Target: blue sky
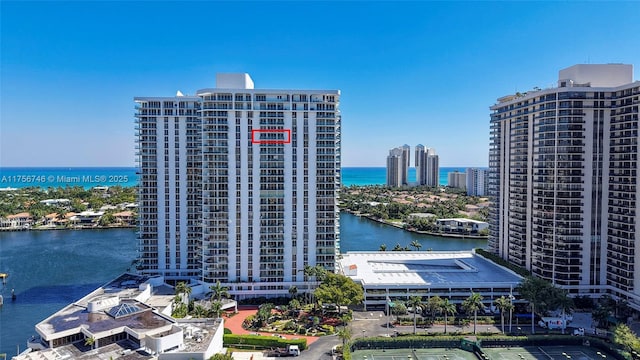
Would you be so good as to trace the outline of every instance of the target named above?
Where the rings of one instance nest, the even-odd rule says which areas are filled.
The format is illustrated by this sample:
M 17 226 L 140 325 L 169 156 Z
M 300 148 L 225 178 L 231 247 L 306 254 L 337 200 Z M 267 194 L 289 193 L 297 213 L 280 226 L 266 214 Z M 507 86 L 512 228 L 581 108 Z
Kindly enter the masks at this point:
M 178 90 L 192 95 L 197 89 L 215 86 L 215 72 L 249 72 L 258 88 L 340 89 L 343 124 L 343 166 L 384 166 L 389 149 L 406 143 L 414 147 L 419 142 L 438 151 L 441 166 L 488 166 L 489 108 L 502 95 L 556 84 L 558 70 L 579 63 L 631 63 L 637 80 L 640 59 L 640 2 L 277 2 L 52 2 L 0 2 L 0 166 L 134 166 L 134 96 L 172 96 Z

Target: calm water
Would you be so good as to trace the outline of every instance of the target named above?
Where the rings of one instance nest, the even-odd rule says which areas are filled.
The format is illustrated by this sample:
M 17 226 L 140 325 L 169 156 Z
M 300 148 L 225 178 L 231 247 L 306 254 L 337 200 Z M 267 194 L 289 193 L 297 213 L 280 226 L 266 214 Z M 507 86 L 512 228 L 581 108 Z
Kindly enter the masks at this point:
M 35 333 L 34 325 L 66 305 L 80 298 L 97 287 L 116 277 L 128 268 L 136 253 L 135 231 L 131 229 L 113 229 L 106 230 L 0 232 L 0 272 L 10 273 L 7 284 L 0 288 L 0 292 L 5 298 L 5 304 L 0 310 L 0 353 L 15 354 L 17 345 L 24 349 L 27 337 Z M 386 244 L 389 249 L 398 244 L 405 247 L 415 239 L 422 244 L 422 250 L 464 250 L 484 246 L 487 242 L 480 240 L 449 239 L 411 233 L 349 214 L 343 213 L 341 217 L 341 251 L 378 250 L 381 244 Z M 10 302 L 10 288 L 14 288 L 18 297 L 16 302 Z
M 78 167 L 68 168 L 50 167 L 36 168 L 0 167 L 0 188 L 19 188 L 33 186 L 37 186 L 45 188 L 52 187 L 81 186 L 87 189 L 96 186 L 113 186 L 118 185 L 126 187 L 136 186 L 138 178 L 135 167 Z M 342 182 L 344 186 L 357 185 L 384 185 L 386 181 L 386 167 L 344 167 L 342 171 Z M 441 167 L 440 172 L 440 185 L 446 185 L 448 180 L 448 172 L 459 171 L 464 172 L 467 168 L 461 167 Z M 415 168 L 409 168 L 409 182 L 415 182 Z
M 131 229 L 112 229 L 107 230 L 47 231 L 11 232 L 0 232 L 0 272 L 10 273 L 5 286 L 0 285 L 0 292 L 5 300 L 4 306 L 0 307 L 0 353 L 7 353 L 10 357 L 16 354 L 16 344 L 24 351 L 27 338 L 35 333 L 34 325 L 64 306 L 76 300 L 125 271 L 136 254 L 135 232 Z M 12 303 L 10 296 L 13 287 L 17 295 L 17 301 Z

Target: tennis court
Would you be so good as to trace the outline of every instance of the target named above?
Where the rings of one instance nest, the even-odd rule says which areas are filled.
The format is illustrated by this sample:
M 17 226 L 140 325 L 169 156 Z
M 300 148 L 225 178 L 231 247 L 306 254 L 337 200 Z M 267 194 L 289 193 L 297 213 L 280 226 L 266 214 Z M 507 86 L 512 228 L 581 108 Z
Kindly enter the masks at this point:
M 482 348 L 482 351 L 487 354 L 491 360 L 605 360 L 609 357 L 610 360 L 614 358 L 596 349 L 585 346 L 584 347 L 576 346 L 545 346 L 543 347 L 519 347 L 497 348 Z
M 432 348 L 430 349 L 389 349 L 384 351 L 382 350 L 359 350 L 352 353 L 353 360 L 477 360 L 476 356 L 470 352 L 455 348 Z

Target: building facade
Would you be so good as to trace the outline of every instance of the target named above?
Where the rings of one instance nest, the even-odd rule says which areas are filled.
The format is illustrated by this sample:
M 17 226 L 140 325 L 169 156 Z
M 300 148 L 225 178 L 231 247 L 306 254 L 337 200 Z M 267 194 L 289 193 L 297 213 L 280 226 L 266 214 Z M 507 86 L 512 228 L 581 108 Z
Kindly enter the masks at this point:
M 640 246 L 636 228 L 639 221 L 637 200 L 638 110 L 640 82 L 633 82 L 633 66 L 618 64 L 596 65 L 574 65 L 559 72 L 558 87 L 501 97 L 491 108 L 491 126 L 489 192 L 491 197 L 489 249 L 510 262 L 531 270 L 536 276 L 546 279 L 575 293 L 610 294 L 616 298 L 626 298 L 632 307 L 640 310 Z
M 387 178 L 386 185 L 390 187 L 399 187 L 407 185 L 406 181 L 408 174 L 408 169 L 406 166 L 406 159 L 405 157 L 406 153 L 405 148 L 399 147 L 390 150 L 387 159 Z
M 256 90 L 248 74 L 217 74 L 216 87 L 197 91 L 196 96 L 177 96 L 173 98 L 137 98 L 138 147 L 140 166 L 140 267 L 144 274 L 162 274 L 169 280 L 195 278 L 207 283 L 219 281 L 240 297 L 249 294 L 253 296 L 287 294 L 290 286 L 295 285 L 303 292 L 307 287 L 303 271 L 306 265 L 321 267 L 333 271 L 339 246 L 339 225 L 337 194 L 340 184 L 340 140 L 341 118 L 339 108 L 340 91 L 334 90 Z
M 428 186 L 435 187 L 439 186 L 439 159 L 433 148 L 426 148 L 424 145 L 420 144 L 416 146 L 415 153 L 416 177 L 416 184 L 419 186 Z
M 433 148 L 427 148 L 425 154 L 426 176 L 424 185 L 431 187 L 439 187 L 439 176 L 440 172 L 439 167 L 439 157 Z
M 472 196 L 486 196 L 488 193 L 488 169 L 468 168 L 466 170 L 466 183 L 467 195 Z
M 466 178 L 467 174 L 462 172 L 457 171 L 453 171 L 448 173 L 448 186 L 452 188 L 465 189 L 466 189 L 467 182 Z

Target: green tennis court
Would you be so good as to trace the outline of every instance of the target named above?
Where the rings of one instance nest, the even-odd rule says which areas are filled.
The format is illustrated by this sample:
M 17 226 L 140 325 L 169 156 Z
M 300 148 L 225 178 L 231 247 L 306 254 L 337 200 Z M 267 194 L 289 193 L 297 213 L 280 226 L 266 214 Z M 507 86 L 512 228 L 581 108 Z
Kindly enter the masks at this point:
M 582 347 L 576 346 L 544 346 L 542 347 L 511 347 L 489 348 L 482 348 L 482 351 L 488 355 L 491 360 L 608 360 L 614 359 L 608 354 L 587 346 Z
M 477 360 L 476 356 L 470 352 L 455 348 L 432 348 L 430 349 L 389 349 L 384 351 L 382 350 L 359 350 L 352 353 L 353 360 Z

